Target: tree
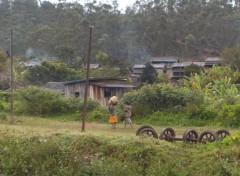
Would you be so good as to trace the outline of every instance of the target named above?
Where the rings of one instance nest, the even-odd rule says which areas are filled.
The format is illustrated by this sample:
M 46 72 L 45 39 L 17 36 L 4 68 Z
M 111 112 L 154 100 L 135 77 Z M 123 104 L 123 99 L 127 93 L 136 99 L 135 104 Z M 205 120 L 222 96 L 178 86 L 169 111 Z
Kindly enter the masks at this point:
M 9 70 L 7 65 L 8 61 L 8 57 L 9 58 L 6 52 L 3 48 L 0 47 L 0 90 L 4 90 L 8 88 L 9 88 L 9 84 L 10 76 Z
M 50 81 L 57 82 L 69 81 L 72 80 L 79 79 L 83 77 L 84 77 L 84 73 L 81 71 L 76 71 L 75 69 L 66 67 L 66 64 L 61 63 L 57 63 L 49 62 L 44 61 L 41 65 L 34 66 L 29 68 L 25 71 L 24 71 L 22 76 L 23 82 L 24 80 L 26 84 L 35 85 L 42 85 Z
M 56 49 L 58 58 L 69 67 L 74 65 L 74 57 L 75 59 L 74 49 L 69 46 L 63 45 L 59 46 L 57 46 Z
M 236 70 L 240 71 L 240 44 L 236 45 L 235 47 L 231 48 L 229 48 L 225 49 L 222 55 L 224 65 L 225 64 L 227 64 L 231 66 L 231 69 L 232 67 L 235 71 Z
M 140 77 L 140 81 L 143 83 L 152 84 L 156 81 L 157 77 L 157 73 L 153 66 L 149 63 L 145 64 L 145 69 L 144 67 L 143 72 Z
M 4 49 L 0 48 L 0 72 L 3 71 L 4 68 L 6 68 L 6 65 L 8 57 L 7 53 Z
M 195 73 L 199 74 L 202 70 L 203 72 L 203 67 L 193 64 L 190 65 L 185 67 L 184 70 L 184 76 L 190 77 L 190 76 L 195 74 Z

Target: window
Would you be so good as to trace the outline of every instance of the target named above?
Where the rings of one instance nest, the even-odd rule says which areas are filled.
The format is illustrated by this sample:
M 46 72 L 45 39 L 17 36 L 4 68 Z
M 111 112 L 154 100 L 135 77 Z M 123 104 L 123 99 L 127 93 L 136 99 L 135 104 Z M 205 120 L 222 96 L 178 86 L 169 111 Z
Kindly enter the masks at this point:
M 111 97 L 111 90 L 109 88 L 105 88 L 104 91 L 104 97 Z
M 80 93 L 79 92 L 75 92 L 74 94 L 77 99 L 80 95 Z

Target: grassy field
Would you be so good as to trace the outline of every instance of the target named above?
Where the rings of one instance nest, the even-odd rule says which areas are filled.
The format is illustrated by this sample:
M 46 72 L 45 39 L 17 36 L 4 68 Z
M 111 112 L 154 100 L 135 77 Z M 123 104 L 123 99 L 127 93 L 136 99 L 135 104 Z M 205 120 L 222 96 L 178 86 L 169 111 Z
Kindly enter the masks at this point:
M 13 124 L 8 124 L 10 122 L 0 123 L 0 128 L 12 132 L 25 134 L 42 135 L 61 134 L 84 135 L 104 136 L 106 137 L 127 136 L 136 137 L 135 133 L 136 133 L 137 129 L 143 125 L 141 125 L 134 124 L 133 128 L 128 127 L 123 129 L 123 125 L 120 121 L 117 125 L 117 129 L 112 129 L 109 123 L 102 124 L 91 122 L 86 122 L 85 126 L 85 130 L 86 131 L 82 132 L 82 121 L 69 121 L 52 119 L 36 117 L 16 116 Z M 180 127 L 170 126 L 175 130 L 177 137 L 182 137 L 184 131 L 188 129 L 192 129 L 196 130 L 199 134 L 205 130 L 209 130 L 216 131 L 223 128 L 217 127 L 212 127 L 208 126 L 202 127 Z M 158 134 L 167 126 L 152 126 Z M 231 133 L 235 133 L 238 129 L 227 129 Z M 145 126 L 149 124 L 144 124 Z
M 169 142 L 162 140 L 137 136 L 135 135 L 136 131 L 141 125 L 134 125 L 134 128 L 123 128 L 123 125 L 119 123 L 117 129 L 112 129 L 108 123 L 103 124 L 93 123 L 86 123 L 86 128 L 85 132 L 81 132 L 81 121 L 67 121 L 33 117 L 20 116 L 15 118 L 15 124 L 10 124 L 7 122 L 0 124 L 0 175 L 70 175 L 81 175 L 85 176 L 96 175 L 105 176 L 103 175 L 121 176 L 127 173 L 131 176 L 150 176 L 167 175 L 171 176 L 178 175 L 201 176 L 224 175 L 240 175 L 239 165 L 240 157 L 240 143 L 238 138 L 233 138 L 227 141 L 223 142 L 210 143 L 206 145 L 202 144 L 186 144 L 182 142 Z M 199 133 L 206 130 L 211 130 L 216 131 L 220 129 L 216 127 L 188 127 L 196 130 Z M 181 137 L 186 129 L 185 127 L 172 127 L 175 131 L 178 137 Z M 159 126 L 151 126 L 159 133 L 165 127 Z M 231 128 L 230 133 L 234 134 L 239 130 Z

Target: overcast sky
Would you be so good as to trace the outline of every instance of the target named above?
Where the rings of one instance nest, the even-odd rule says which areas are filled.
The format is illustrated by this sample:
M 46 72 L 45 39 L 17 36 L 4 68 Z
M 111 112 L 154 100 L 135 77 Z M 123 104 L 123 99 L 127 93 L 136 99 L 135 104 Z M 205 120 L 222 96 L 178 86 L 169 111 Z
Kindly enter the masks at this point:
M 125 9 L 127 6 L 132 5 L 133 5 L 133 3 L 137 0 L 118 0 L 119 8 L 120 9 Z M 65 0 L 68 2 L 76 2 L 76 1 L 81 4 L 83 4 L 87 2 L 87 0 Z M 53 3 L 57 3 L 60 1 L 56 0 L 47 0 L 45 1 L 49 1 Z M 111 2 L 111 0 L 99 0 L 103 3 L 104 2 L 111 4 L 108 2 Z M 89 1 L 92 2 L 92 0 Z

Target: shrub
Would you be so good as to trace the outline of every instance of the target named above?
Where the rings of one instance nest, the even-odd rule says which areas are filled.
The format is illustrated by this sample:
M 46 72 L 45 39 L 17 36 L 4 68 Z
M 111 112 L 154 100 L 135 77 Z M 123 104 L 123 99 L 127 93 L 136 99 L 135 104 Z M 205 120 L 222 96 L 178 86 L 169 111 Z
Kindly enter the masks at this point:
M 223 126 L 224 124 L 224 126 L 239 127 L 240 125 L 240 104 L 232 105 L 226 105 L 228 104 L 224 105 L 223 106 L 220 110 L 219 115 L 219 119 Z
M 88 119 L 89 121 L 102 122 L 107 122 L 109 117 L 109 112 L 106 110 L 103 109 L 99 110 L 94 110 L 89 114 Z
M 77 99 L 74 97 L 69 97 L 63 96 L 60 92 L 48 89 L 38 87 L 34 86 L 29 86 L 31 87 L 22 88 L 22 89 L 18 91 L 18 99 L 21 103 L 19 105 L 18 109 L 20 113 L 24 113 L 36 115 L 47 114 L 51 114 L 65 112 L 73 112 L 78 110 L 81 109 L 82 103 L 79 99 Z
M 212 120 L 218 117 L 218 113 L 217 112 L 213 106 L 209 106 L 204 104 L 200 105 L 193 104 L 189 104 L 186 106 L 187 116 L 189 118 L 198 118 L 208 120 L 212 119 Z
M 133 106 L 133 113 L 139 116 L 142 116 L 150 113 L 154 111 L 162 110 L 171 109 L 174 107 L 183 107 L 187 105 L 188 104 L 194 104 L 198 105 L 203 103 L 203 96 L 200 92 L 191 90 L 187 88 L 177 86 L 170 84 L 156 84 L 152 85 L 146 85 L 141 88 L 141 89 L 131 92 L 124 94 L 124 97 L 120 100 L 124 102 L 126 100 L 130 101 Z
M 3 112 L 0 112 L 0 121 L 3 122 L 7 120 L 7 114 Z

